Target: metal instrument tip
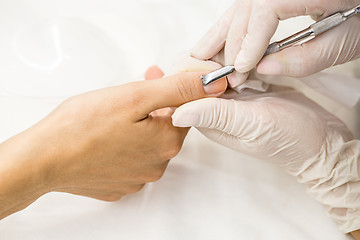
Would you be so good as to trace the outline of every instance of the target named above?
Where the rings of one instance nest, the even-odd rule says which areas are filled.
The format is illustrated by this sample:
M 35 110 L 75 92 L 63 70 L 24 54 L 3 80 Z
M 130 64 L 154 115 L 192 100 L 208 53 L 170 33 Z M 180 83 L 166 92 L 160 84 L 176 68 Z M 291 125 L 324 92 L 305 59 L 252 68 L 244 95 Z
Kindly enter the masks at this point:
M 202 83 L 205 86 L 222 78 L 227 76 L 235 71 L 235 67 L 233 66 L 226 66 L 224 67 L 219 69 L 213 72 L 207 73 L 209 74 L 204 75 L 201 77 Z

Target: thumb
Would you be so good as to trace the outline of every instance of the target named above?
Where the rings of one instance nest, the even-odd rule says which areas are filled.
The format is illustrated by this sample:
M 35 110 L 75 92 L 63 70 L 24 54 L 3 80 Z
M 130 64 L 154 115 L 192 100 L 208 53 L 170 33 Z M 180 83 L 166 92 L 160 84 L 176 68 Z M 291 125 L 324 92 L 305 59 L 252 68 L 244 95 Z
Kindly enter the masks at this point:
M 360 17 L 354 17 L 340 26 L 313 39 L 308 42 L 301 45 L 288 48 L 282 51 L 265 57 L 257 66 L 257 72 L 261 74 L 272 75 L 281 75 L 295 77 L 304 77 L 321 71 L 329 67 L 345 63 L 360 57 L 360 44 L 359 40 L 360 36 Z
M 178 107 L 188 102 L 208 97 L 218 97 L 226 90 L 227 84 L 226 78 L 224 78 L 204 87 L 201 80 L 201 76 L 207 73 L 194 73 L 186 72 L 163 78 L 150 81 L 145 81 L 133 83 L 129 85 L 129 90 L 132 94 L 133 102 L 136 118 L 141 119 L 146 118 L 147 115 L 152 112 L 159 109 L 169 107 Z

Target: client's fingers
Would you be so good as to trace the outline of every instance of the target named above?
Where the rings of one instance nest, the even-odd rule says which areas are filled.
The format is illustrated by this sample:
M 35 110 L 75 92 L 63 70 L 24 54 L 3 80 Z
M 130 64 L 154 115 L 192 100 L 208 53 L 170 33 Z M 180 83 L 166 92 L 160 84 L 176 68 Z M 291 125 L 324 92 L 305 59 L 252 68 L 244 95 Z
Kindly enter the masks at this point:
M 145 73 L 145 80 L 153 80 L 162 78 L 164 75 L 163 71 L 160 68 L 156 66 L 151 66 L 150 69 L 149 67 Z
M 147 115 L 155 110 L 167 107 L 177 107 L 185 103 L 199 99 L 209 97 L 216 97 L 225 92 L 227 85 L 225 79 L 219 80 L 207 86 L 203 87 L 201 80 L 201 75 L 203 75 L 207 72 L 195 73 L 182 73 L 160 79 L 149 81 L 136 82 L 128 85 L 128 93 L 134 104 L 132 104 L 132 111 L 134 114 L 136 119 L 144 119 Z
M 145 73 L 145 80 L 153 80 L 162 78 L 164 75 L 163 71 L 157 66 L 151 66 L 150 69 L 149 67 Z M 177 109 L 175 108 L 161 108 L 163 109 L 156 110 L 150 113 L 151 117 L 162 116 L 162 117 L 166 116 L 170 117 L 174 112 Z
M 164 117 L 171 117 L 174 112 L 175 112 L 176 108 L 174 107 L 170 107 L 168 108 L 164 108 L 157 110 L 156 110 L 149 114 L 153 117 L 159 116 Z

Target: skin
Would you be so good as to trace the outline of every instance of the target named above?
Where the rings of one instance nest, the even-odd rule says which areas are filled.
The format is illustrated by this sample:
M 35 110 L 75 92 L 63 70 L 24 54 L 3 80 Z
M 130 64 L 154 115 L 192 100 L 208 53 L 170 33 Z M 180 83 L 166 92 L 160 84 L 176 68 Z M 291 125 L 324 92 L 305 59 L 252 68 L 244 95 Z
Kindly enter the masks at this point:
M 358 231 L 355 231 L 351 233 L 354 238 L 354 239 L 359 240 L 360 238 L 360 230 L 356 230 Z
M 8 140 L 0 145 L 0 219 L 25 208 L 41 196 L 52 191 L 70 193 L 107 201 L 116 201 L 126 194 L 137 192 L 148 182 L 153 182 L 161 178 L 169 162 L 180 150 L 188 130 L 174 127 L 171 122 L 172 111 L 164 108 L 171 107 L 176 107 L 193 100 L 213 96 L 220 96 L 225 90 L 227 85 L 225 80 L 220 81 L 205 89 L 201 86 L 200 75 L 205 73 L 183 73 L 168 77 L 149 81 L 137 82 L 120 86 L 98 90 L 68 99 L 49 115 L 34 126 Z M 157 67 L 149 69 L 147 73 L 147 78 L 152 79 L 163 76 L 162 72 Z

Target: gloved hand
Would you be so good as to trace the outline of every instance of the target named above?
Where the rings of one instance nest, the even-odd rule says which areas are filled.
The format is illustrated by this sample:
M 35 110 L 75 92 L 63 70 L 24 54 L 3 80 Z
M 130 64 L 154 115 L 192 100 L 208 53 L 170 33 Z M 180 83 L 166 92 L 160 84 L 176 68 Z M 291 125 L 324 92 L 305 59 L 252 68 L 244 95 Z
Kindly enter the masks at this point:
M 172 117 L 174 126 L 181 127 L 196 127 L 200 132 L 213 141 L 254 157 L 271 161 L 280 165 L 297 178 L 299 182 L 305 183 L 310 194 L 325 206 L 329 215 L 338 222 L 342 231 L 349 232 L 360 228 L 360 140 L 354 140 L 352 135 L 341 121 L 301 94 L 293 91 L 258 94 L 244 94 L 236 99 L 204 99 L 188 103 L 178 108 Z M 232 98 L 235 96 L 226 96 Z
M 315 19 L 321 19 L 336 12 L 350 9 L 360 4 L 360 0 L 335 0 L 331 1 L 323 0 L 310 1 L 300 0 L 287 1 L 279 0 L 270 1 L 256 0 L 237 0 L 222 17 L 199 42 L 192 51 L 192 56 L 202 60 L 211 59 L 223 50 L 225 58 L 225 65 L 235 65 L 237 72 L 228 77 L 230 85 L 234 87 L 241 85 L 248 78 L 248 72 L 258 64 L 257 71 L 262 74 L 277 75 L 284 75 L 296 77 L 301 77 L 315 73 L 331 66 L 341 64 L 360 57 L 360 16 L 356 16 L 334 29 L 300 46 L 291 47 L 280 52 L 266 57 L 261 61 L 280 20 L 303 15 L 310 15 Z

